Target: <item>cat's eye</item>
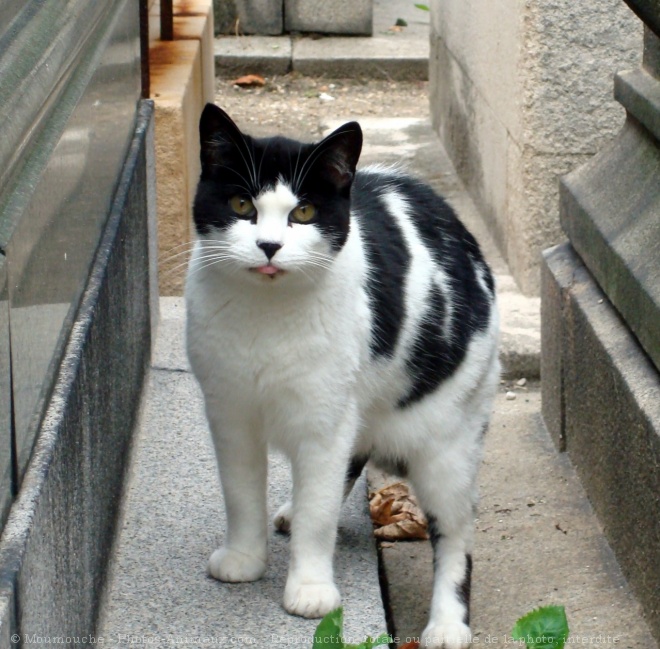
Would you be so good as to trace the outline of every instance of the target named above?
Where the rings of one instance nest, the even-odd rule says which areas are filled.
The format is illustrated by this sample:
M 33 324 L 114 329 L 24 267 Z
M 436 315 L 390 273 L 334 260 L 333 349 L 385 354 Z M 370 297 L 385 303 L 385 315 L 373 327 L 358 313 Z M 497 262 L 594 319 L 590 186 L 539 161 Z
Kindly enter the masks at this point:
M 293 209 L 290 215 L 291 221 L 298 223 L 308 223 L 314 218 L 316 214 L 316 210 L 314 206 L 310 203 L 301 203 Z
M 245 217 L 251 216 L 255 210 L 254 205 L 250 199 L 238 195 L 231 198 L 229 202 L 232 209 L 238 216 Z

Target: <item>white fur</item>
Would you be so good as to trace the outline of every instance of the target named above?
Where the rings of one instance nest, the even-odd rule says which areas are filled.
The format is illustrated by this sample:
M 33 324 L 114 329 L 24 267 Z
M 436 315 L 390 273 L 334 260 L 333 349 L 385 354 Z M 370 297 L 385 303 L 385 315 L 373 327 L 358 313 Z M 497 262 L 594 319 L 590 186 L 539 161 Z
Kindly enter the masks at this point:
M 275 520 L 279 528 L 291 527 L 291 562 L 283 602 L 289 612 L 315 618 L 339 605 L 339 594 L 333 582 L 332 560 L 346 467 L 351 454 L 370 453 L 375 460 L 402 459 L 409 465 L 411 481 L 423 507 L 441 520 L 444 556 L 436 576 L 430 619 L 425 635 L 429 647 L 466 647 L 458 636 L 470 636 L 455 589 L 464 574 L 466 552 L 471 552 L 476 470 L 479 462 L 482 432 L 487 423 L 499 373 L 497 354 L 497 317 L 470 342 L 464 361 L 437 391 L 405 409 L 395 407 L 409 385 L 405 364 L 417 324 L 424 315 L 427 290 L 432 281 L 447 292 L 447 276 L 435 263 L 412 226 L 406 200 L 391 189 L 384 194 L 384 203 L 397 219 L 414 259 L 406 287 L 407 313 L 393 360 L 370 360 L 371 312 L 364 282 L 370 270 L 361 244 L 358 220 L 353 219 L 348 241 L 335 255 L 315 225 L 288 225 L 287 216 L 298 200 L 282 182 L 253 201 L 259 213 L 256 225 L 244 220 L 195 244 L 186 290 L 188 310 L 187 353 L 204 393 L 207 414 L 217 454 L 227 511 L 228 526 L 226 546 L 212 555 L 209 570 L 215 578 L 228 581 L 259 579 L 265 569 L 267 537 L 266 506 L 266 461 L 268 445 L 280 448 L 290 457 L 293 471 L 293 502 L 282 507 Z M 249 269 L 268 263 L 258 241 L 282 244 L 271 262 L 286 272 L 272 278 Z M 447 308 L 447 324 L 451 324 L 452 310 Z

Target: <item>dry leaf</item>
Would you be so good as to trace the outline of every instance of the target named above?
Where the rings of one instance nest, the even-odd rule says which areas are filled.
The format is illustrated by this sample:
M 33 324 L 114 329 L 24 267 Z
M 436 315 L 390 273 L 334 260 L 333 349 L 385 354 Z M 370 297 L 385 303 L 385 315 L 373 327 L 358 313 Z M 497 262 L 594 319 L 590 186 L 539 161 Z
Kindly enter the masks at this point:
M 374 535 L 379 539 L 388 541 L 411 540 L 418 539 L 423 540 L 428 539 L 428 535 L 425 525 L 421 525 L 417 522 L 412 520 L 401 520 L 378 528 L 374 531 Z
M 385 487 L 370 495 L 370 511 L 372 520 L 376 527 L 374 533 L 376 537 L 382 540 L 391 541 L 421 539 L 428 539 L 427 524 L 425 517 L 416 502 L 408 487 L 405 483 L 400 482 Z
M 419 649 L 420 645 L 420 643 L 416 641 L 411 641 L 399 647 L 399 649 Z
M 266 82 L 262 76 L 254 74 L 249 74 L 240 77 L 231 82 L 233 85 L 237 85 L 243 87 L 247 87 L 264 86 Z

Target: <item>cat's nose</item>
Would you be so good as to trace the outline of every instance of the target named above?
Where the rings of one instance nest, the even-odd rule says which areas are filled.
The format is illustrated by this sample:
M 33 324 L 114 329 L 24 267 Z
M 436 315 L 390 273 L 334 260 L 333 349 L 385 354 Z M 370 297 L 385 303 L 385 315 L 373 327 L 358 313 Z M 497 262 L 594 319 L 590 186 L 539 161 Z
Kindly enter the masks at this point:
M 265 252 L 269 262 L 276 253 L 282 246 L 282 244 L 274 242 L 270 242 L 258 241 L 257 246 Z

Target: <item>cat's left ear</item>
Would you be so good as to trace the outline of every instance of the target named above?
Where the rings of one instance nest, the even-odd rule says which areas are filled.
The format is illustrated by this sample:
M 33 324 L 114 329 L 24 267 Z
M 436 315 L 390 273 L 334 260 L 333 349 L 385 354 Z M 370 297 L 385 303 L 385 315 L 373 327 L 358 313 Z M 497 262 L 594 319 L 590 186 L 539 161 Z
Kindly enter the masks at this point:
M 348 122 L 334 131 L 318 144 L 316 149 L 319 153 L 317 164 L 325 177 L 340 191 L 347 191 L 351 187 L 362 147 L 363 137 L 360 125 L 356 122 Z

